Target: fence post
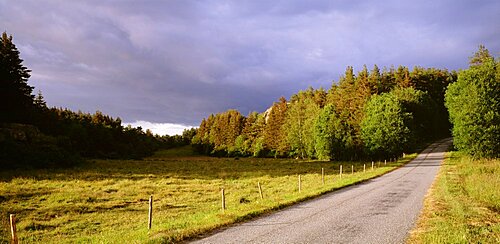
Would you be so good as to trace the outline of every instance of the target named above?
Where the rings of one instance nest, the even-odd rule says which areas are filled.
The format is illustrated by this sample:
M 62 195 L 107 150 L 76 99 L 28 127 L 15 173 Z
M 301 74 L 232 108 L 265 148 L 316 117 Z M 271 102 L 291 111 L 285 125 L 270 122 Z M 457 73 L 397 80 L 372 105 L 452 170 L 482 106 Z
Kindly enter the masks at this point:
M 363 167 L 363 173 L 367 172 L 366 171 L 366 164 L 364 164 Z
M 374 161 L 372 161 L 372 165 L 371 166 L 372 170 L 374 170 Z
M 153 207 L 152 209 L 153 201 L 153 196 L 151 195 L 149 199 L 149 205 L 148 222 L 148 230 L 151 229 L 152 223 L 152 215 Z
M 16 218 L 15 214 L 10 214 L 10 218 L 11 232 L 12 241 L 10 242 L 13 244 L 18 244 L 17 230 L 16 225 Z
M 342 165 L 340 165 L 340 168 L 339 173 L 341 179 L 342 177 Z
M 224 188 L 221 189 L 221 193 L 222 201 L 221 199 L 222 209 L 223 214 L 226 208 L 225 199 L 225 192 Z
M 259 181 L 258 183 L 258 187 L 261 200 L 262 198 L 263 200 L 263 195 L 261 185 Z
M 386 160 L 384 160 L 384 166 L 386 166 Z
M 354 167 L 355 166 L 351 165 L 351 174 L 355 173 L 354 172 Z

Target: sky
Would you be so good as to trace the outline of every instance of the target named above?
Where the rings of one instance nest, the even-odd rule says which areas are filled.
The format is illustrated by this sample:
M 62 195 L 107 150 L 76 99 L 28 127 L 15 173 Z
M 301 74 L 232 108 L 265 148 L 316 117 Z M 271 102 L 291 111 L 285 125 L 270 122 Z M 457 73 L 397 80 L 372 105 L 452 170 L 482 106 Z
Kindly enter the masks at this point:
M 500 55 L 500 1 L 496 0 L 366 1 L 347 0 L 305 1 L 281 0 L 226 1 L 222 0 L 134 1 L 88 1 L 0 0 L 0 28 L 12 36 L 26 67 L 32 70 L 29 84 L 41 91 L 49 106 L 63 107 L 92 113 L 98 110 L 136 126 L 161 134 L 176 134 L 187 128 L 199 125 L 202 119 L 212 114 L 235 108 L 245 115 L 252 111 L 263 112 L 282 96 L 287 98 L 300 90 L 323 87 L 327 89 L 341 76 L 347 66 L 353 66 L 356 71 L 367 65 L 369 69 L 376 63 L 379 67 L 397 65 L 443 68 L 454 70 L 467 69 L 469 58 L 483 43 L 495 57 Z

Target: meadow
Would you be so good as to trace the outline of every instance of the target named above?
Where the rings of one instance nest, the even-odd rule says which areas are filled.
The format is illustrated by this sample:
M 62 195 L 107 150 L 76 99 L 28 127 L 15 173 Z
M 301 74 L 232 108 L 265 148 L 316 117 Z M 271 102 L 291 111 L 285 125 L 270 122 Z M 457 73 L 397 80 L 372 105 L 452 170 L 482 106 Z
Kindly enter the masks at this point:
M 222 226 L 252 218 L 328 192 L 372 178 L 392 170 L 411 160 L 417 154 L 411 154 L 395 162 L 375 162 L 375 168 L 371 170 L 371 162 L 333 162 L 286 159 L 242 158 L 219 158 L 194 155 L 189 147 L 157 152 L 154 156 L 140 160 L 90 160 L 84 165 L 69 169 L 46 170 L 0 171 L 0 210 L 1 216 L 0 243 L 8 243 L 10 239 L 9 214 L 16 214 L 18 235 L 21 243 L 97 243 L 157 243 L 176 242 L 196 237 Z M 148 231 L 148 200 L 153 195 L 153 227 Z M 226 210 L 221 212 L 221 187 L 226 190 Z M 258 182 L 262 185 L 263 199 L 259 198 Z M 301 192 L 298 191 L 298 178 L 301 174 Z M 344 173 L 339 177 L 339 165 L 343 165 Z M 323 184 L 321 172 L 323 167 L 325 175 Z M 353 165 L 355 173 L 350 173 Z M 363 173 L 364 163 L 367 169 Z
M 451 152 L 443 164 L 436 180 L 424 203 L 424 208 L 418 222 L 418 226 L 412 233 L 408 242 L 413 243 L 500 243 L 500 159 L 474 159 L 459 152 Z

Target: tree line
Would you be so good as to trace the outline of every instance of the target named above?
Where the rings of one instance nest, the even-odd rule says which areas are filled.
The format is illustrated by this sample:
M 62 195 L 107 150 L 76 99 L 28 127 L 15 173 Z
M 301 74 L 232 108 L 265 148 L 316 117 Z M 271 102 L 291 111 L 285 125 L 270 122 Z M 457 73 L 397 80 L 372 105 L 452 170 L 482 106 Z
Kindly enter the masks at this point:
M 196 132 L 196 129 L 185 130 L 183 135 L 167 136 L 154 135 L 150 130 L 143 131 L 140 127 L 123 126 L 120 118 L 113 118 L 98 111 L 93 114 L 80 112 L 74 112 L 68 109 L 47 107 L 41 92 L 36 95 L 32 95 L 34 87 L 27 85 L 31 70 L 25 67 L 11 36 L 4 32 L 1 37 L 0 50 L 0 164 L 2 168 L 51 167 L 70 166 L 83 161 L 87 158 L 114 158 L 135 159 L 150 155 L 158 149 L 190 144 L 192 138 Z
M 375 65 L 370 71 L 365 65 L 362 70 L 355 73 L 352 67 L 348 67 L 338 83 L 334 82 L 329 90 L 310 88 L 292 95 L 288 101 L 283 96 L 264 113 L 251 112 L 246 118 L 235 109 L 216 114 L 202 120 L 197 134 L 193 139 L 193 145 L 196 150 L 205 154 L 278 157 L 313 158 L 324 160 L 338 160 L 364 158 L 387 158 L 399 155 L 403 152 L 413 150 L 424 142 L 449 135 L 449 124 L 444 101 L 446 87 L 457 80 L 457 73 L 441 69 L 416 67 L 412 71 L 403 66 L 380 69 Z
M 416 149 L 427 142 L 453 134 L 456 148 L 478 157 L 498 157 L 500 152 L 500 71 L 497 62 L 484 47 L 480 46 L 479 51 L 470 58 L 470 68 L 457 72 L 444 69 L 414 67 L 411 71 L 404 66 L 379 69 L 376 65 L 370 70 L 365 66 L 356 74 L 350 65 L 338 82 L 334 82 L 329 90 L 310 88 L 292 95 L 288 101 L 283 96 L 263 113 L 252 112 L 247 117 L 235 110 L 214 114 L 202 120 L 197 133 L 192 142 L 194 149 L 203 154 L 219 156 L 289 157 L 327 160 L 349 160 L 361 158 L 382 159 L 391 158 Z

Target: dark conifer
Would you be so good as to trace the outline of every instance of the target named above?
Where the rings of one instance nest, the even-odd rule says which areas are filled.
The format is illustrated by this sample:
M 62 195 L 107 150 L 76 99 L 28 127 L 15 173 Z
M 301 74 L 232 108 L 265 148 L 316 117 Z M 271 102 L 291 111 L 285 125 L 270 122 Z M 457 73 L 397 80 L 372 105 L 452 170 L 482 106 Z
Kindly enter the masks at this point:
M 29 121 L 33 104 L 34 97 L 32 93 L 33 88 L 27 84 L 31 70 L 29 70 L 22 64 L 23 60 L 19 56 L 19 52 L 12 41 L 12 36 L 8 36 L 6 32 L 3 32 L 0 41 L 0 122 L 18 122 L 25 123 Z

